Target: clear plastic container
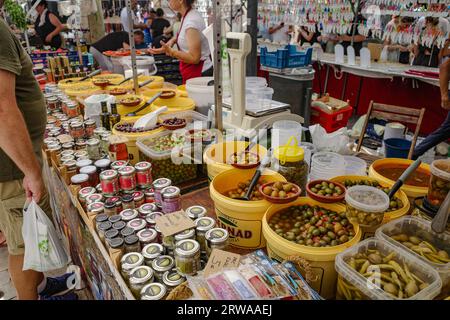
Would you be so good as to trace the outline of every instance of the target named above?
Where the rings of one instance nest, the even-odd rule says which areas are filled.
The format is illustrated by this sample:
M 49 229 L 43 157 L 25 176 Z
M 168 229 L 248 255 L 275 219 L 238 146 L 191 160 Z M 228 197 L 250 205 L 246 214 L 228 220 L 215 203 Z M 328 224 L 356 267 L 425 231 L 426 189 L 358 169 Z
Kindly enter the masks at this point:
M 420 290 L 415 294 L 410 297 L 404 297 L 403 300 L 430 300 L 437 296 L 441 290 L 442 282 L 437 271 L 422 261 L 386 241 L 373 238 L 369 238 L 350 248 L 336 256 L 335 267 L 338 274 L 338 287 L 336 297 L 337 299 L 356 300 L 401 300 L 401 298 L 392 295 L 381 289 L 376 278 L 365 277 L 350 266 L 351 260 L 359 254 L 365 254 L 369 252 L 368 250 L 377 250 L 384 258 L 394 251 L 395 255 L 392 259 L 404 270 L 404 266 L 407 266 L 409 273 L 417 277 L 422 281 L 426 282 L 428 286 Z M 377 271 L 373 266 L 367 269 Z
M 367 176 L 367 164 L 364 160 L 354 156 L 344 156 L 345 162 L 345 173 L 346 175 L 350 175 Z
M 313 154 L 311 161 L 311 180 L 323 179 L 327 180 L 332 178 L 336 176 L 345 175 L 345 161 L 344 157 L 336 153 L 330 152 L 321 152 Z
M 442 281 L 442 289 L 441 294 L 445 297 L 450 296 L 450 260 L 446 263 L 437 263 L 430 260 L 430 255 L 428 254 L 421 255 L 420 253 L 421 247 L 417 246 L 413 249 L 409 244 L 402 241 L 401 237 L 398 237 L 399 234 L 404 234 L 408 236 L 408 242 L 411 236 L 418 238 L 429 243 L 437 250 L 444 250 L 447 254 L 447 260 L 450 253 L 450 232 L 446 232 L 439 234 L 432 231 L 431 226 L 431 222 L 417 217 L 403 217 L 382 226 L 376 231 L 376 238 L 388 241 L 392 244 L 426 263 L 439 273 Z M 425 247 L 428 245 L 426 244 L 419 245 Z M 392 236 L 397 236 L 395 240 Z
M 273 122 L 272 130 L 272 134 L 271 147 L 275 150 L 279 146 L 285 145 L 288 141 L 291 136 L 295 137 L 299 143 L 301 143 L 302 133 L 302 125 L 296 121 L 288 120 L 282 120 Z
M 385 211 L 389 208 L 390 200 L 385 192 L 377 188 L 369 186 L 358 186 L 360 185 L 348 188 L 345 195 L 345 199 L 347 207 L 346 215 L 350 222 L 365 227 L 373 227 L 381 224 L 383 220 Z
M 434 207 L 438 209 L 444 200 L 447 195 L 450 191 L 450 159 L 442 159 L 433 161 L 430 167 L 431 173 L 431 177 L 427 197 L 429 203 Z

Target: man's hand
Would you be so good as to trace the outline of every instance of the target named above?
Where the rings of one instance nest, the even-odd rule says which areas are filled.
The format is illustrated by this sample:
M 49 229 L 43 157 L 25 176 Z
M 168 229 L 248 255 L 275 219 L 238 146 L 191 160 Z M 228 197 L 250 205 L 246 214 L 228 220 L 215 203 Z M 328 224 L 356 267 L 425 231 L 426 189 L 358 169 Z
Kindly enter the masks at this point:
M 29 200 L 30 202 L 33 198 L 37 204 L 40 200 L 44 192 L 44 185 L 42 176 L 40 172 L 39 171 L 33 174 L 27 175 L 26 174 L 23 180 L 23 187 L 24 187 L 28 202 Z
M 47 43 L 50 43 L 52 40 L 53 36 L 50 34 L 48 34 L 45 39 L 46 44 Z

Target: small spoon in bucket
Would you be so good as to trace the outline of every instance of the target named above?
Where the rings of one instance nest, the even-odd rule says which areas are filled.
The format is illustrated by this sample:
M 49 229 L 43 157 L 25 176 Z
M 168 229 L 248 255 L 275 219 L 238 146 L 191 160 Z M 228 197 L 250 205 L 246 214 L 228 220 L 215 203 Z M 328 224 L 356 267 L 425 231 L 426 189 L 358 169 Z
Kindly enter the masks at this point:
M 271 150 L 269 149 L 266 155 L 261 162 L 259 166 L 256 170 L 253 176 L 250 184 L 246 193 L 244 196 L 245 197 L 237 198 L 239 200 L 250 201 L 250 196 L 252 193 L 254 188 L 258 182 L 261 176 L 264 169 L 270 164 L 271 156 Z
M 418 159 L 412 163 L 411 164 L 402 174 L 392 187 L 388 195 L 391 200 L 392 198 L 395 194 L 402 186 L 412 173 L 419 167 L 421 163 L 421 159 Z

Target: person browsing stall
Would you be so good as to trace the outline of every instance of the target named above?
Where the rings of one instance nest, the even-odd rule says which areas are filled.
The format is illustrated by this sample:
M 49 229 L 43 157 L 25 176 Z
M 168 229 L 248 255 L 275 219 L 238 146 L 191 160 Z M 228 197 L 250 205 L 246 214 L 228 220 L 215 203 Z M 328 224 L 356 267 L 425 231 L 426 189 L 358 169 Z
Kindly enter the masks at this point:
M 203 35 L 203 31 L 206 27 L 204 19 L 198 11 L 192 8 L 194 0 L 170 0 L 169 5 L 171 9 L 182 14 L 182 19 L 178 34 L 166 43 L 161 42 L 161 48 L 153 48 L 148 51 L 153 54 L 165 54 L 180 60 L 180 71 L 184 84 L 188 79 L 204 76 L 212 76 L 213 72 L 213 65 L 210 56 L 209 44 L 206 37 Z M 172 49 L 176 42 L 179 50 Z
M 60 33 L 64 28 L 64 26 L 56 15 L 48 10 L 46 0 L 42 0 L 36 7 L 36 9 L 38 16 L 35 22 L 34 27 L 36 32 L 42 41 L 44 45 L 49 45 L 53 48 L 57 49 L 61 47 L 62 43 L 62 38 Z M 38 1 L 39 0 L 32 0 L 32 6 Z
M 144 23 L 139 23 L 139 21 L 134 11 L 136 10 L 137 6 L 137 0 L 131 0 L 132 16 L 131 18 L 133 22 L 133 29 L 139 29 L 144 30 L 149 27 Z M 126 32 L 130 32 L 129 23 L 129 19 L 127 7 L 125 7 L 121 10 L 120 17 L 122 26 L 124 31 Z
M 275 42 L 284 44 L 289 43 L 290 39 L 289 38 L 289 27 L 283 22 L 282 21 L 279 25 L 270 27 L 269 30 L 269 34 L 270 34 L 272 38 L 272 42 Z

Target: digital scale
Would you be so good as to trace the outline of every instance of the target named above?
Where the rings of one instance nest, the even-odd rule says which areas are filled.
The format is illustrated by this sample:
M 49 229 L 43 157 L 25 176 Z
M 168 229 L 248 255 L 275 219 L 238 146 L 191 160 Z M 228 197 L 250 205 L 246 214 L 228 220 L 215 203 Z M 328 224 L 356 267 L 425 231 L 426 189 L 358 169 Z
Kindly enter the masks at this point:
M 270 108 L 266 108 L 259 110 L 246 110 L 246 58 L 251 50 L 251 38 L 249 34 L 245 33 L 228 32 L 226 37 L 227 39 L 227 46 L 230 59 L 231 71 L 232 97 L 223 101 L 223 121 L 224 129 L 232 129 L 236 130 L 238 134 L 247 137 L 254 135 L 254 130 L 257 130 L 267 125 L 270 127 L 275 122 L 281 120 L 289 120 L 303 123 L 304 119 L 299 115 L 291 113 L 290 109 L 290 105 L 272 100 Z

